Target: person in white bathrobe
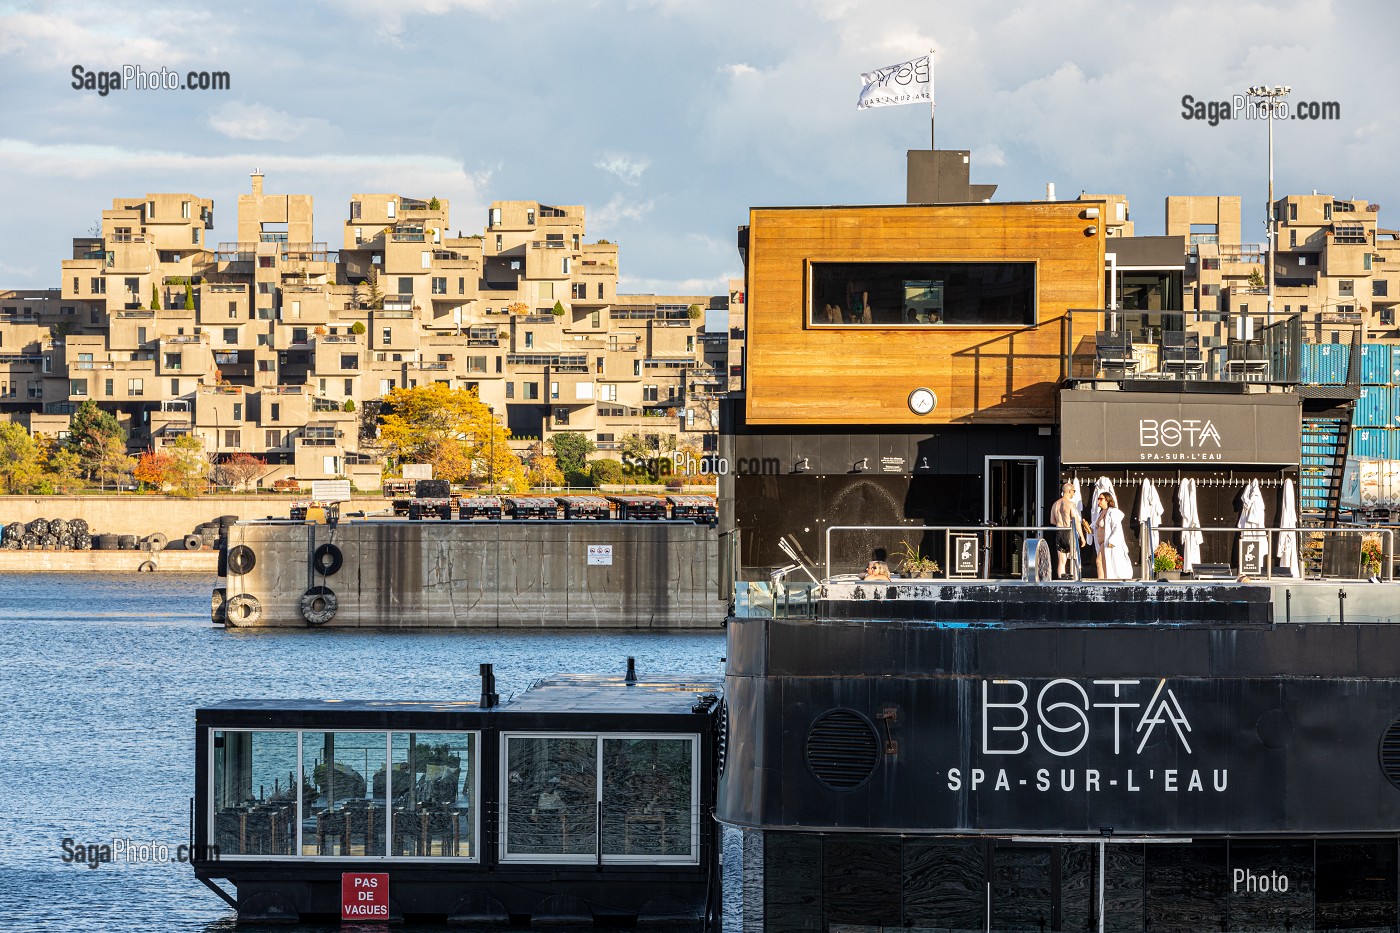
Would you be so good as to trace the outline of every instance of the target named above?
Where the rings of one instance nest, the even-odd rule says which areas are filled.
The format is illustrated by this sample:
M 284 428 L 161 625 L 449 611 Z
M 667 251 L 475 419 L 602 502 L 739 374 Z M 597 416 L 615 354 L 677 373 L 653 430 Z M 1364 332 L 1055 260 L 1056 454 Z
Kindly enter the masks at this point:
M 1123 530 L 1124 513 L 1118 509 L 1115 500 L 1106 492 L 1100 492 L 1097 499 L 1099 514 L 1094 524 L 1095 541 L 1098 548 L 1098 575 L 1099 579 L 1124 580 L 1133 579 L 1133 568 Z

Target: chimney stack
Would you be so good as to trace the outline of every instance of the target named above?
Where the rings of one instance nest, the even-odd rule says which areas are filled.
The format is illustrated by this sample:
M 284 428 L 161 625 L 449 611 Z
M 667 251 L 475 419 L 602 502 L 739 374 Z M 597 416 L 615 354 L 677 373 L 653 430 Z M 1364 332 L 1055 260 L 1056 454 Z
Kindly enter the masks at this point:
M 484 663 L 479 666 L 481 682 L 481 693 L 479 703 L 479 709 L 490 709 L 496 707 L 499 703 L 499 696 L 496 690 L 493 668 L 491 663 Z
M 252 194 L 256 196 L 261 196 L 263 192 L 263 174 L 256 167 L 251 175 L 252 181 Z

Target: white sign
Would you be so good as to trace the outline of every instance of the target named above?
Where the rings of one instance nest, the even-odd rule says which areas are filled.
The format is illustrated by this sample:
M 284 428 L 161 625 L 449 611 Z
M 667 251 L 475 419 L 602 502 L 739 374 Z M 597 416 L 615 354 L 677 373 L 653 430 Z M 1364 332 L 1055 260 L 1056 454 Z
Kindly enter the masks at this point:
M 426 464 L 404 464 L 402 467 L 402 478 L 406 480 L 431 480 L 433 477 L 433 465 L 430 463 Z
M 325 502 L 342 502 L 351 500 L 351 484 L 349 480 L 312 480 L 311 485 L 311 498 L 316 501 Z
M 932 102 L 932 53 L 908 61 L 861 74 L 862 90 L 857 105 L 857 109 L 907 104 Z
M 594 566 L 611 566 L 613 563 L 613 547 L 610 545 L 589 545 L 587 548 L 587 565 Z

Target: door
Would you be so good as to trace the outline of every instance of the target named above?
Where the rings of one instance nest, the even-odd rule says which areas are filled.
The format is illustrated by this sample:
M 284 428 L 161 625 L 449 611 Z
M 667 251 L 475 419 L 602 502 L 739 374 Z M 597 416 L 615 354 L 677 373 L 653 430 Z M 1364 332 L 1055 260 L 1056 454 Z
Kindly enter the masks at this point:
M 988 901 L 988 931 L 1045 931 L 1081 931 L 1091 933 L 1141 929 L 1140 892 L 1137 904 L 1119 904 L 1123 899 L 1112 870 L 1108 871 L 1109 883 L 1105 885 L 1106 856 L 1111 870 L 1116 860 L 1111 850 L 1131 848 L 1096 842 L 1082 841 L 1045 843 L 998 840 L 993 844 Z
M 995 527 L 1032 527 L 1041 525 L 1041 481 L 1042 457 L 1029 457 L 986 456 L 984 473 L 984 521 Z M 1022 545 L 1027 535 L 1023 532 L 991 532 L 988 537 L 988 572 L 990 576 L 1021 576 Z

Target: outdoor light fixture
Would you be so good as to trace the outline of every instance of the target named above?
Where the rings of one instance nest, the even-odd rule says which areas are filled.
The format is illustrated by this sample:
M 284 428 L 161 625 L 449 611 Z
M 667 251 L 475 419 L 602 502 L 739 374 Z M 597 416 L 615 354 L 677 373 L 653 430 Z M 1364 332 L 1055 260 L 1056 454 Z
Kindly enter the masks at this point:
M 854 468 L 855 472 L 864 472 L 868 467 L 868 457 L 862 458 L 854 464 Z
M 1266 281 L 1267 285 L 1267 299 L 1266 322 L 1271 324 L 1274 309 L 1276 251 L 1276 219 L 1273 189 L 1273 119 L 1283 105 L 1283 100 L 1291 91 L 1291 86 L 1277 85 L 1271 88 L 1262 84 L 1248 88 L 1247 94 L 1263 106 L 1268 116 L 1268 196 L 1266 205 L 1267 265 Z
M 1097 219 L 1099 216 L 1099 209 L 1096 207 L 1087 207 L 1080 214 L 1081 218 L 1086 219 Z
M 1091 225 L 1084 228 L 1084 235 L 1087 237 L 1091 237 L 1096 235 L 1098 231 L 1097 226 Z
M 797 461 L 794 468 L 795 472 L 804 472 L 810 469 L 809 464 L 809 458 L 803 457 Z

